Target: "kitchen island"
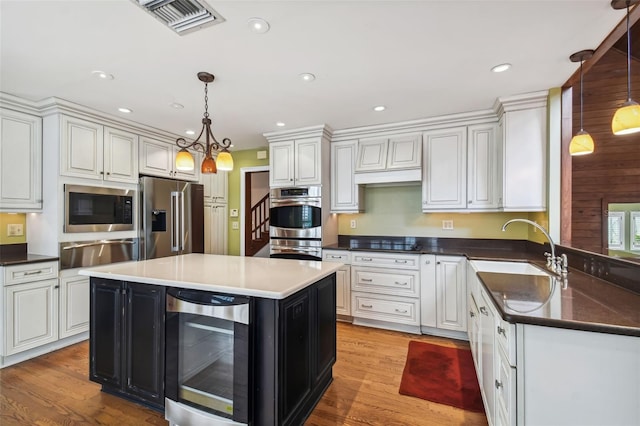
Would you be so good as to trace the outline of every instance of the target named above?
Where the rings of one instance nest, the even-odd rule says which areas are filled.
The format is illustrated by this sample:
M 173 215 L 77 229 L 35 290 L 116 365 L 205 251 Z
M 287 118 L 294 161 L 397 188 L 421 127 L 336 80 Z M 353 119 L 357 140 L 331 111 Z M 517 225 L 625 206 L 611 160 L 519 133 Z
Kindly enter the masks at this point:
M 295 260 L 191 254 L 180 256 L 117 264 L 84 270 L 79 273 L 91 277 L 90 379 L 102 384 L 104 391 L 165 411 L 165 416 L 171 423 L 184 425 L 205 422 L 213 424 L 295 425 L 303 423 L 331 382 L 336 350 L 335 329 L 335 272 L 340 264 Z M 228 309 L 246 301 L 248 320 L 243 322 L 237 315 L 228 320 L 186 313 L 177 314 L 172 297 L 179 305 L 181 295 L 204 295 L 213 302 L 226 301 L 228 306 L 201 305 L 205 308 Z M 227 367 L 215 374 L 233 377 L 226 389 L 216 389 L 223 397 L 214 396 L 225 403 L 213 403 L 199 397 L 213 381 L 206 374 L 196 390 L 182 384 L 204 375 L 209 366 L 199 366 L 218 356 Z M 210 342 L 223 342 L 221 338 L 234 348 L 221 354 L 213 354 Z M 202 330 L 222 331 L 215 338 L 195 339 Z M 174 330 L 185 328 L 183 336 Z M 185 366 L 186 359 L 197 366 Z

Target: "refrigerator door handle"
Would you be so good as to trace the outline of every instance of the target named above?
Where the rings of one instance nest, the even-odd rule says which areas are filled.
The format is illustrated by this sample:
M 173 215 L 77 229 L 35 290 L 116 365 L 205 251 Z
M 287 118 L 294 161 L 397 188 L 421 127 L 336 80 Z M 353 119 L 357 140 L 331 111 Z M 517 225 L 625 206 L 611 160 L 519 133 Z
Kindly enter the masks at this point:
M 180 251 L 185 251 L 185 230 L 186 232 L 185 224 L 185 197 L 183 192 L 179 192 L 180 212 L 180 233 L 178 234 L 180 239 L 179 243 Z
M 179 196 L 180 192 L 172 191 L 171 194 L 171 251 L 176 252 L 180 250 L 179 234 L 180 230 L 179 219 L 178 217 L 180 213 L 179 206 Z

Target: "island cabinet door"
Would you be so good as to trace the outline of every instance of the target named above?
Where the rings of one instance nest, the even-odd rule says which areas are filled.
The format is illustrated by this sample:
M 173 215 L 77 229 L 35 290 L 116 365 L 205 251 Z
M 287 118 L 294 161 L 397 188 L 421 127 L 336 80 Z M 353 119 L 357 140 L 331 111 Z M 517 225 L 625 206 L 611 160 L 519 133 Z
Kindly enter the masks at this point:
M 138 396 L 149 402 L 164 405 L 164 372 L 165 368 L 164 359 L 165 324 L 164 320 L 165 310 L 165 287 L 153 285 L 134 283 L 127 283 L 125 291 L 126 295 L 125 323 L 125 337 L 126 341 L 124 357 L 125 363 L 124 367 L 126 380 L 124 387 L 126 393 Z
M 312 321 L 316 321 L 316 325 L 312 324 L 312 328 L 317 334 L 312 341 L 313 352 L 317 354 L 315 361 L 312 365 L 312 370 L 314 382 L 318 382 L 327 374 L 331 374 L 331 370 L 336 358 L 336 310 L 334 309 L 336 298 L 336 282 L 335 275 L 330 275 L 319 282 L 311 289 L 312 305 L 318 307 L 314 315 L 312 315 Z
M 90 379 L 95 382 L 119 388 L 122 386 L 121 346 L 122 342 L 122 315 L 123 297 L 122 293 L 123 283 L 119 281 L 91 278 L 90 314 Z
M 280 382 L 282 386 L 282 392 L 280 402 L 280 411 L 283 424 L 289 424 L 291 416 L 295 416 L 298 407 L 304 402 L 311 392 L 311 324 L 309 312 L 310 308 L 310 292 L 308 288 L 284 300 L 280 309 L 280 316 L 283 320 L 281 324 L 281 331 L 282 343 L 279 370 L 281 374 Z

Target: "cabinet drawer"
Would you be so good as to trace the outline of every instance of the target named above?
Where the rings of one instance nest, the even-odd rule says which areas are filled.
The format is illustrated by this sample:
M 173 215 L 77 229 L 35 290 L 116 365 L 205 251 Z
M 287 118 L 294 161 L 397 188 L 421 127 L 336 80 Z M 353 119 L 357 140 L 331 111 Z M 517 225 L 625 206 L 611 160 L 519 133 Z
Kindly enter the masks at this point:
M 337 250 L 331 250 L 323 249 L 322 253 L 322 260 L 329 262 L 337 262 L 347 264 L 351 264 L 351 254 L 349 251 Z
M 408 298 L 389 296 L 379 296 L 371 294 L 356 292 L 352 292 L 352 316 L 357 317 L 399 323 L 418 326 L 419 322 L 418 312 L 419 308 L 419 300 Z
M 515 424 L 515 413 L 516 369 L 510 366 L 505 353 L 500 348 L 496 348 L 496 377 L 495 381 L 496 403 L 496 412 L 499 416 L 501 410 L 503 416 L 507 420 L 506 424 Z
M 383 268 L 412 269 L 419 270 L 419 255 L 415 254 L 378 253 L 376 252 L 359 252 L 352 255 L 352 265 L 370 266 Z
M 402 296 L 415 297 L 419 297 L 419 271 L 409 271 L 386 269 L 353 267 L 352 280 L 352 290 L 355 291 L 369 292 Z
M 503 320 L 498 314 L 496 317 L 496 340 L 504 352 L 507 358 L 507 361 L 511 366 L 516 367 L 516 336 L 515 338 L 516 329 L 515 325 Z
M 4 268 L 4 285 L 11 285 L 54 278 L 58 278 L 58 264 L 57 260 L 52 262 L 43 262 L 8 266 Z

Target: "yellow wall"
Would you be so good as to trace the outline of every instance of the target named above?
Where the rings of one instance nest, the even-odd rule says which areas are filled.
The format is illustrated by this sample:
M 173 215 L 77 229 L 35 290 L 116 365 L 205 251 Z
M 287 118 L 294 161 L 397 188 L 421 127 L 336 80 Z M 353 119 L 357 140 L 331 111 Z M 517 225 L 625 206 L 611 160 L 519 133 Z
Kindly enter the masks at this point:
M 544 226 L 543 217 L 546 222 L 546 213 L 505 213 L 501 212 L 491 213 L 421 213 L 421 186 L 365 187 L 365 213 L 357 214 L 338 214 L 339 235 L 390 236 L 408 236 L 454 238 L 522 239 L 532 239 L 537 241 L 541 233 L 530 232 L 531 226 L 521 223 L 515 223 L 509 226 L 505 232 L 500 231 L 502 226 L 507 220 L 515 218 L 524 218 L 536 220 Z M 453 220 L 454 230 L 442 230 L 442 220 Z M 356 220 L 356 228 L 352 229 L 350 225 L 351 220 Z
M 26 214 L 22 213 L 0 213 L 0 244 L 19 244 L 26 243 Z M 22 224 L 24 232 L 22 236 L 15 236 L 9 237 L 7 234 L 7 224 Z
M 269 166 L 269 158 L 257 160 L 257 151 L 268 151 L 268 147 L 266 147 L 251 150 L 235 151 L 232 153 L 234 161 L 234 167 L 233 171 L 229 173 L 228 180 L 228 205 L 229 211 L 232 209 L 240 209 L 240 190 L 241 176 L 240 169 L 244 167 Z M 228 230 L 228 254 L 233 255 L 240 255 L 240 229 L 231 229 L 234 221 L 240 222 L 240 217 L 229 217 Z M 240 216 L 244 212 L 239 212 Z

